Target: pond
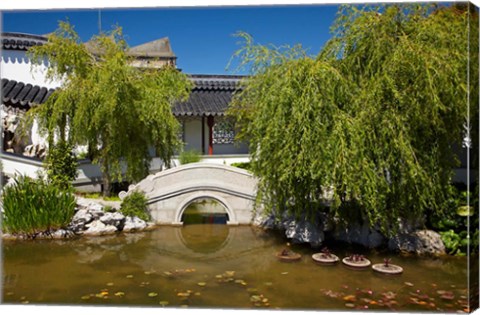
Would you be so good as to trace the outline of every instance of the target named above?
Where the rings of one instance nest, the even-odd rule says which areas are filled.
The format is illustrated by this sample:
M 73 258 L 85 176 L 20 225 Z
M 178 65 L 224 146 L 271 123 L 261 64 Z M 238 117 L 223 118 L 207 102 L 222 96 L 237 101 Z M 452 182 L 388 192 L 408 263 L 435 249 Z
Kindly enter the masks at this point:
M 209 308 L 254 308 L 312 310 L 348 310 L 352 309 L 453 312 L 467 310 L 467 261 L 465 257 L 422 258 L 400 256 L 355 248 L 345 245 L 329 246 L 330 250 L 341 257 L 355 252 L 366 256 L 374 263 L 383 262 L 384 258 L 391 257 L 393 263 L 403 266 L 404 274 L 389 277 L 370 270 L 352 270 L 340 263 L 332 266 L 317 265 L 310 256 L 317 251 L 307 246 L 291 245 L 291 249 L 303 255 L 300 261 L 287 263 L 278 261 L 275 254 L 285 248 L 285 239 L 278 234 L 247 226 L 232 226 L 213 224 L 193 224 L 180 227 L 162 226 L 146 232 L 69 240 L 3 241 L 3 302 L 10 304 L 44 304 L 139 306 Z

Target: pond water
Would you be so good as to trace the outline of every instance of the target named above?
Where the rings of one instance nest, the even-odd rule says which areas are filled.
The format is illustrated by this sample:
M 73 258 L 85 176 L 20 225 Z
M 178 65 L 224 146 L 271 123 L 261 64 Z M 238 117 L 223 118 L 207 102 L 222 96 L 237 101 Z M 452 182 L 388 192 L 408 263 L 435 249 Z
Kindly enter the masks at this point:
M 303 255 L 300 261 L 287 263 L 278 261 L 275 254 L 285 248 L 285 239 L 277 234 L 246 226 L 234 226 L 207 224 L 194 224 L 181 227 L 162 226 L 146 232 L 69 240 L 3 241 L 3 302 L 10 304 L 28 303 L 32 304 L 119 305 L 138 306 L 212 308 L 247 308 L 337 310 L 362 309 L 376 310 L 457 312 L 465 309 L 467 302 L 467 260 L 463 257 L 426 258 L 394 256 L 390 254 L 358 249 L 345 245 L 330 246 L 330 250 L 340 257 L 353 253 L 365 254 L 375 264 L 387 257 L 404 268 L 404 274 L 397 276 L 382 275 L 370 270 L 352 270 L 340 263 L 333 266 L 317 265 L 310 256 L 317 251 L 307 246 L 292 245 L 291 249 Z

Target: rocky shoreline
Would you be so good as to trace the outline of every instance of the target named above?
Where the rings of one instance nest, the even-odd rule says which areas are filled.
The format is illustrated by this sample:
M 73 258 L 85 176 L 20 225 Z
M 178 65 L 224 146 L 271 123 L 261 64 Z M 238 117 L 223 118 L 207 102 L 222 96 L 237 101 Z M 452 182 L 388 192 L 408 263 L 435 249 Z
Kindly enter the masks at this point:
M 114 207 L 108 207 L 94 200 L 80 197 L 77 197 L 77 206 L 73 217 L 70 223 L 66 228 L 53 231 L 47 231 L 36 234 L 34 237 L 21 234 L 2 234 L 2 239 L 18 240 L 31 238 L 40 239 L 63 239 L 81 236 L 93 236 L 110 235 L 122 232 L 137 232 L 151 229 L 155 226 L 152 222 L 147 222 L 137 217 L 125 216 Z
M 284 231 L 285 236 L 293 243 L 307 243 L 314 247 L 319 247 L 326 241 L 338 241 L 347 243 L 360 245 L 370 249 L 377 248 L 385 248 L 391 251 L 421 255 L 430 255 L 437 256 L 446 254 L 445 246 L 441 238 L 440 234 L 432 230 L 424 229 L 422 220 L 413 223 L 409 223 L 405 221 L 400 221 L 398 227 L 398 232 L 395 236 L 391 237 L 384 236 L 378 229 L 372 228 L 367 223 L 343 226 L 333 219 L 328 218 L 326 214 L 321 214 L 316 218 L 310 221 L 303 218 L 297 219 L 287 216 L 277 219 L 273 216 L 268 217 L 257 221 L 257 224 L 265 229 Z
M 307 243 L 314 247 L 319 247 L 326 241 L 338 241 L 353 244 L 357 244 L 369 248 L 387 248 L 391 251 L 421 255 L 445 255 L 445 248 L 440 235 L 435 231 L 423 229 L 421 223 L 411 224 L 400 222 L 398 232 L 395 236 L 389 238 L 383 235 L 379 230 L 372 228 L 366 223 L 347 226 L 343 226 L 325 214 L 321 214 L 312 221 L 304 218 L 297 219 L 285 216 L 281 219 L 275 219 L 274 215 L 263 218 L 257 217 L 252 224 L 267 230 L 279 230 L 284 232 L 286 238 L 293 243 Z M 147 222 L 137 217 L 125 216 L 118 211 L 119 204 L 111 203 L 79 197 L 77 197 L 77 207 L 71 222 L 66 228 L 53 231 L 39 233 L 33 237 L 24 235 L 3 234 L 2 239 L 64 239 L 82 236 L 95 236 L 110 235 L 122 232 L 135 232 L 153 229 L 156 225 L 151 222 Z

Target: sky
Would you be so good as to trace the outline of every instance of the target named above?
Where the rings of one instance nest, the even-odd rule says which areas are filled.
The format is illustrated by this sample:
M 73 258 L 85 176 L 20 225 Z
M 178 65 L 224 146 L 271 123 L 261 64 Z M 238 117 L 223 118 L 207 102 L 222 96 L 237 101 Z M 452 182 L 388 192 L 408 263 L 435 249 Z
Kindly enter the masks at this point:
M 54 31 L 58 26 L 58 21 L 68 19 L 82 39 L 86 41 L 99 32 L 99 15 L 101 19 L 101 27 L 103 31 L 111 30 L 115 24 L 122 27 L 129 46 L 134 46 L 164 37 L 169 37 L 172 49 L 177 57 L 177 67 L 187 74 L 246 74 L 242 72 L 237 72 L 235 68 L 225 69 L 235 51 L 242 47 L 240 38 L 233 36 L 240 31 L 247 32 L 260 44 L 289 45 L 301 44 L 310 55 L 315 55 L 330 37 L 330 27 L 334 20 L 338 8 L 338 4 L 319 4 L 315 5 L 280 5 L 241 7 L 237 6 L 223 7 L 209 7 L 169 8 L 162 7 L 125 9 L 121 8 L 71 10 L 22 10 L 2 11 L 2 32 L 19 32 L 42 35 Z

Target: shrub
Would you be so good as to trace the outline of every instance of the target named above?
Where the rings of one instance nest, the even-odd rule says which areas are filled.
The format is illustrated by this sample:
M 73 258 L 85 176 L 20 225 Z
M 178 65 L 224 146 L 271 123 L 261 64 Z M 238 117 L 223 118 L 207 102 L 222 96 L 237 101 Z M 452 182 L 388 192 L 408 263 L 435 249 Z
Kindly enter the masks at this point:
M 77 159 L 73 151 L 73 146 L 65 141 L 59 141 L 59 142 L 50 147 L 45 161 L 45 166 L 48 178 L 53 184 L 65 189 L 69 188 L 72 182 L 77 176 L 77 165 L 78 167 Z
M 138 191 L 134 191 L 123 199 L 120 210 L 121 213 L 126 216 L 132 216 L 130 217 L 136 216 L 141 219 L 145 221 L 149 221 L 150 217 L 147 211 L 147 199 L 143 193 Z
M 237 163 L 232 163 L 231 166 L 236 167 L 250 171 L 251 170 L 251 166 L 250 162 L 235 162 Z
M 10 233 L 17 234 L 24 234 L 28 237 L 34 238 L 39 232 L 48 232 L 68 225 L 73 217 L 75 209 L 75 198 L 73 194 L 70 190 L 63 190 L 59 186 L 50 184 L 42 179 L 33 179 L 22 176 L 13 180 L 14 184 L 5 187 L 3 191 L 3 216 L 2 225 L 4 230 Z
M 179 156 L 179 160 L 180 164 L 185 165 L 183 164 L 194 163 L 199 162 L 201 159 L 201 153 L 195 150 L 189 150 L 187 151 L 182 151 L 180 155 Z

